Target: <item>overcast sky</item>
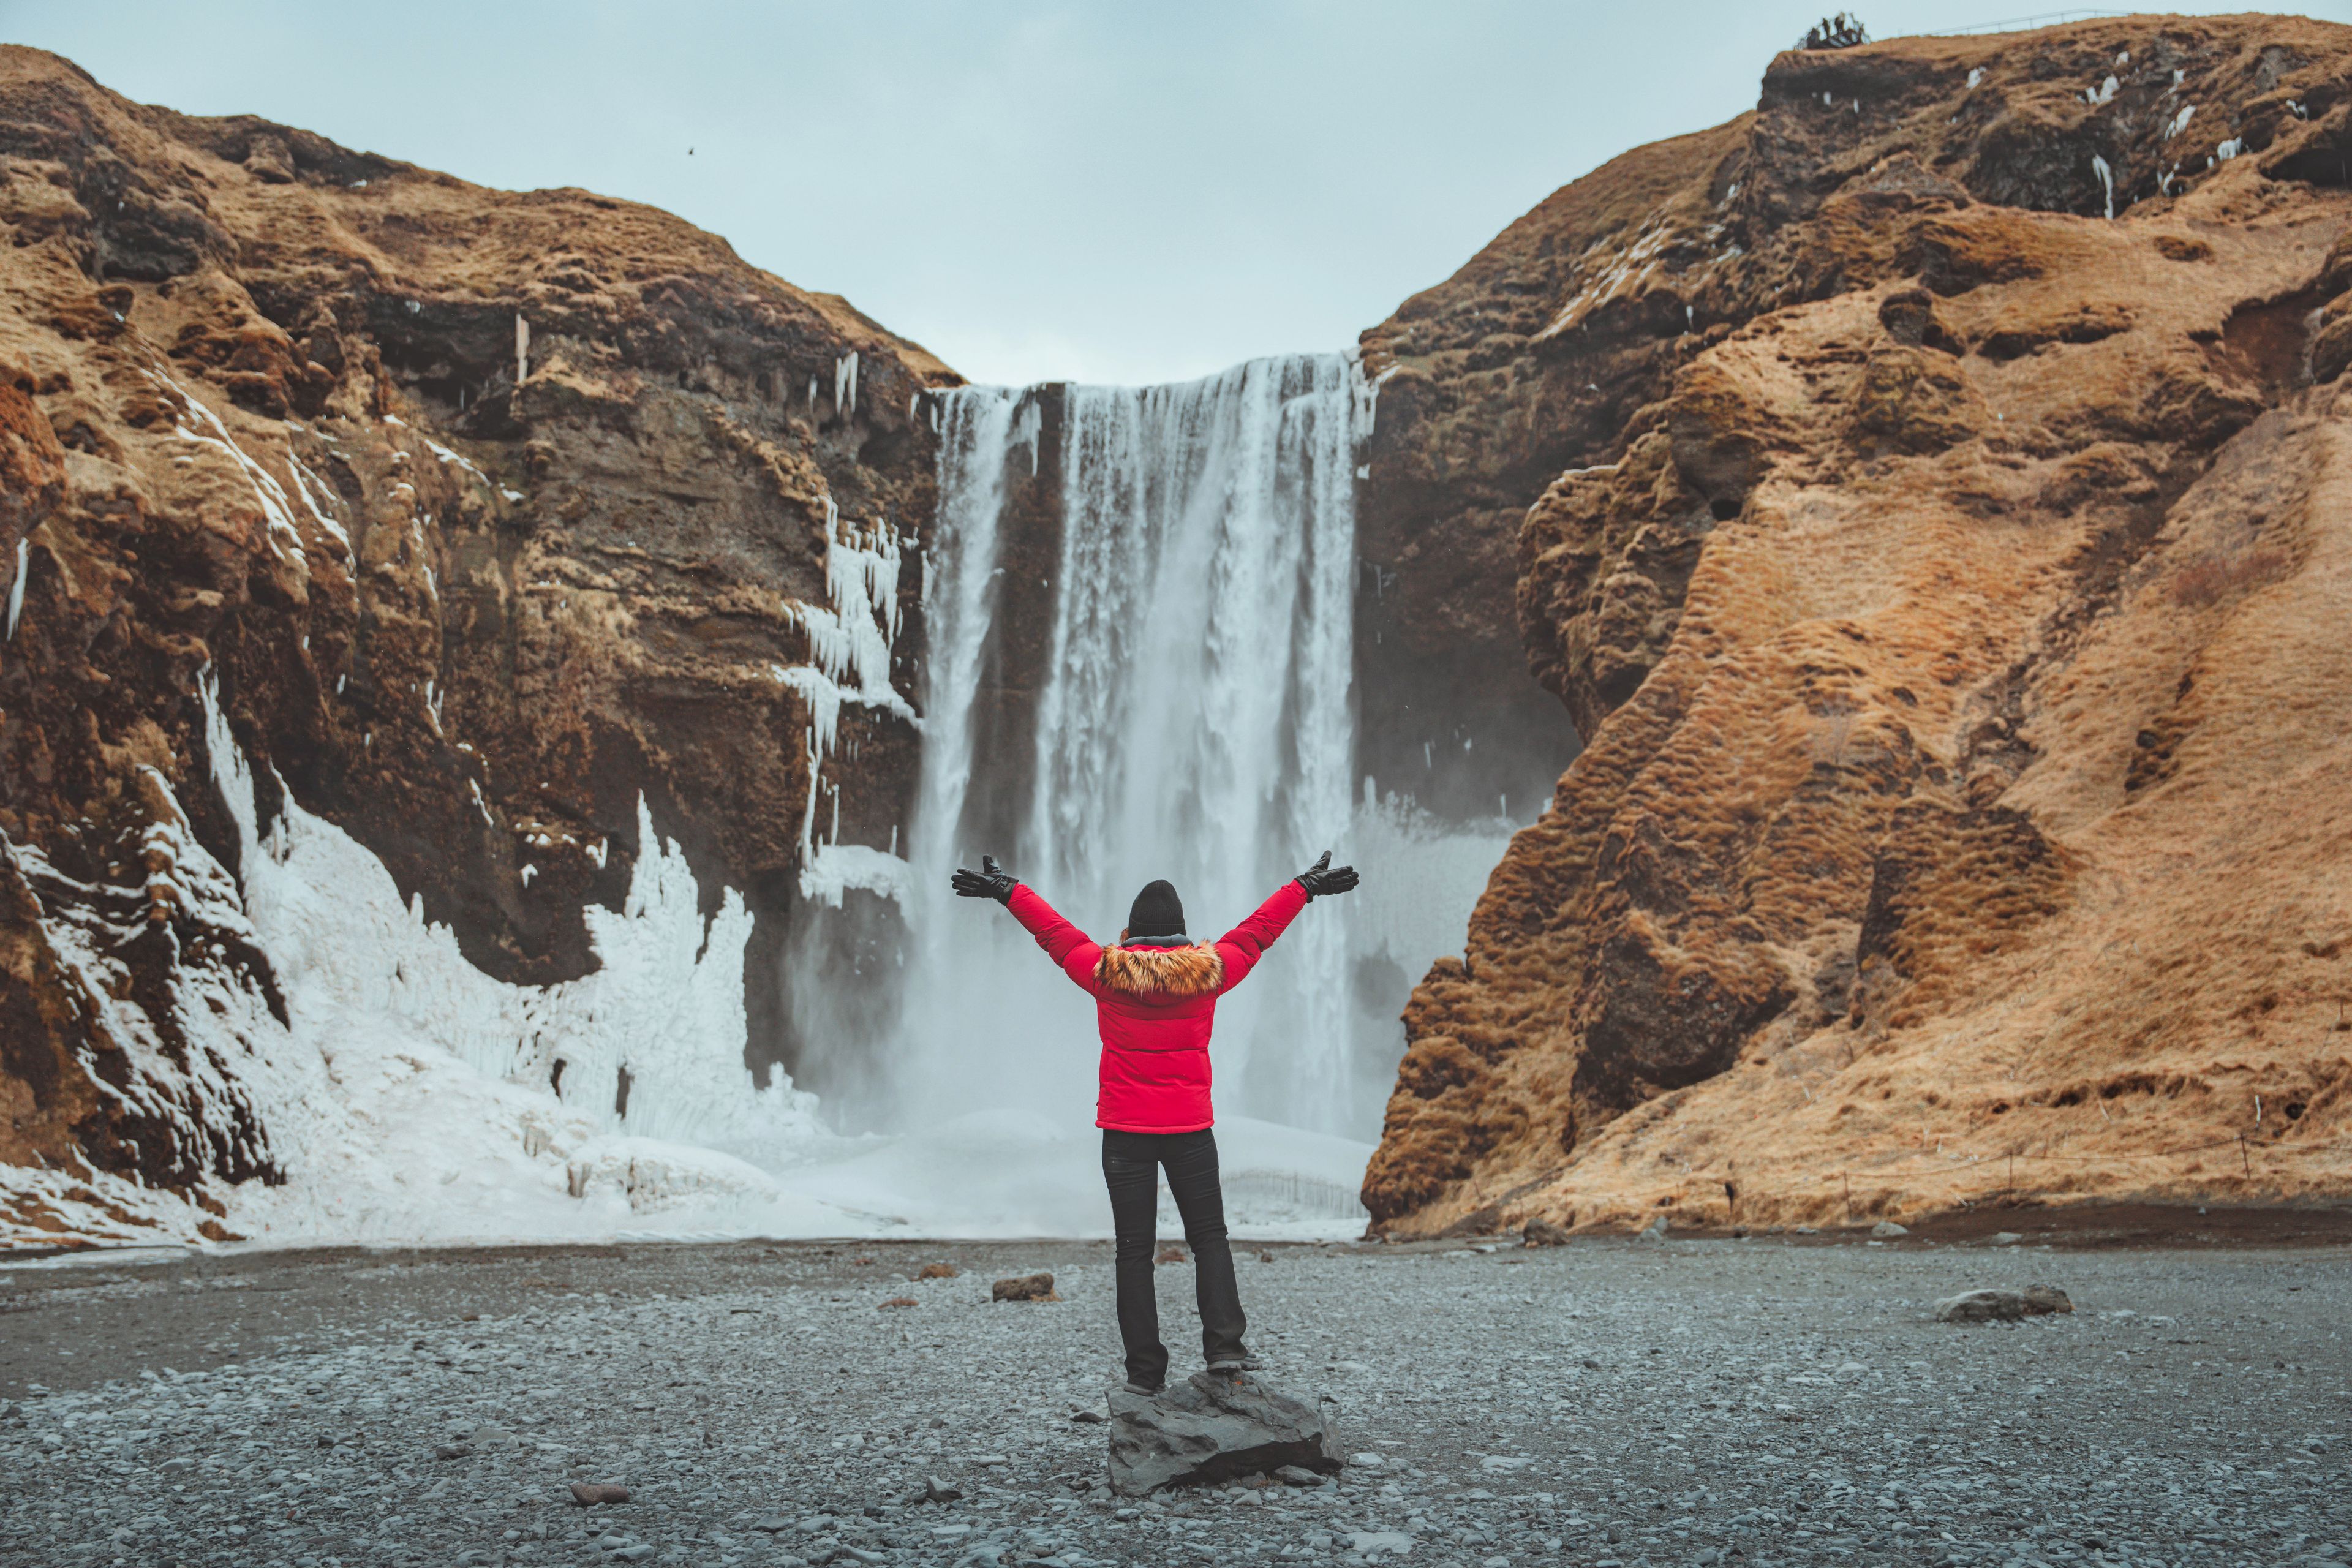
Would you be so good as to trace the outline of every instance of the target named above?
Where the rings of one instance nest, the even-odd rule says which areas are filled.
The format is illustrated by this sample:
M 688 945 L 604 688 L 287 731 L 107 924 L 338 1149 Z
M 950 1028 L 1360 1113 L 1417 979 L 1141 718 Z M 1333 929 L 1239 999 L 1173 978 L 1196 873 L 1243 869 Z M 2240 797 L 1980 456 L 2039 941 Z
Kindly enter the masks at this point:
M 254 0 L 0 0 L 0 38 L 59 51 L 126 96 L 196 113 L 253 112 L 495 187 L 576 185 L 661 205 L 728 237 L 746 258 L 804 287 L 835 291 L 977 381 L 1160 381 L 1198 375 L 1257 353 L 1343 347 L 1555 188 L 1632 145 L 1717 123 L 1752 105 L 1763 66 L 1822 10 L 1778 0 L 1614 4 L 1528 0 L 839 0 L 828 5 L 415 0 L 400 6 Z M 1877 36 L 1969 26 L 2033 11 L 2034 0 L 1864 0 L 1857 10 Z M 2352 22 L 2352 0 L 2329 0 L 2310 14 Z

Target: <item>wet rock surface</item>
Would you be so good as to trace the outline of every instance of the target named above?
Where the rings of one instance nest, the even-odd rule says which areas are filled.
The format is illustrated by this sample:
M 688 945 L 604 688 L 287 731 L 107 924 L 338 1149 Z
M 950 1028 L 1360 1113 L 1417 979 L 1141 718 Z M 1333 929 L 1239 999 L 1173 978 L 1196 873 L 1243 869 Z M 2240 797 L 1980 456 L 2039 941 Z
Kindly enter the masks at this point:
M 1294 1471 L 1309 1477 L 1339 1471 L 1345 1463 L 1339 1435 L 1314 1397 L 1296 1397 L 1251 1374 L 1223 1375 L 1203 1371 L 1150 1396 L 1114 1389 L 1108 1395 L 1110 1420 L 1109 1479 L 1112 1491 L 1123 1497 L 1144 1497 L 1166 1488 L 1205 1484 Z
M 815 1563 L 1130 1564 L 1401 1559 L 1417 1568 L 1517 1563 L 2218 1563 L 2342 1562 L 2352 1535 L 2347 1458 L 2352 1253 L 2337 1247 L 2172 1252 L 2046 1250 L 2031 1227 L 2020 1245 L 1842 1245 L 1788 1237 L 1478 1250 L 1458 1246 L 1280 1247 L 1278 1267 L 1242 1266 L 1254 1342 L 1280 1381 L 1331 1393 L 1351 1456 L 1346 1472 L 1121 1500 L 1108 1489 L 1105 1427 L 1069 1419 L 1099 1401 L 1118 1361 L 1108 1245 L 731 1246 L 252 1256 L 159 1264 L 102 1260 L 0 1274 L 0 1562 L 376 1565 Z M 1934 1303 L 1965 1289 L 2063 1279 L 2077 1310 L 1958 1332 L 1934 1321 Z M 990 1279 L 1050 1266 L 1067 1300 L 1010 1312 L 989 1302 Z M 873 1310 L 945 1250 L 966 1273 L 917 1284 L 918 1310 Z M 432 1445 L 492 1426 L 516 1444 L 437 1462 Z M 572 1482 L 625 1486 L 629 1501 L 576 1507 Z

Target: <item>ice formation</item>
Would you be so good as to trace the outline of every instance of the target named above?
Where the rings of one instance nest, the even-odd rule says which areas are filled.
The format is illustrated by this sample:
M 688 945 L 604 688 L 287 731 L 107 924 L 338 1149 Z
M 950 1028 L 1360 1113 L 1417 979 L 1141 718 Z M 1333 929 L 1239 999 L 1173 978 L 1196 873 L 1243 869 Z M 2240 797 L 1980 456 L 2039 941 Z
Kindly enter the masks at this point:
M 919 726 L 921 721 L 890 679 L 893 647 L 901 627 L 898 584 L 902 558 L 899 542 L 885 521 L 866 528 L 844 524 L 836 504 L 826 495 L 828 607 L 785 602 L 783 617 L 805 632 L 814 666 L 770 666 L 772 678 L 799 692 L 810 715 L 802 742 L 812 783 L 800 831 L 801 897 L 838 907 L 845 891 L 855 887 L 898 899 L 908 884 L 906 863 L 894 853 L 819 837 L 815 819 L 824 763 L 837 743 L 839 713 L 845 701 L 887 711 Z
M 856 350 L 837 359 L 835 375 L 834 399 L 836 412 L 845 418 L 853 413 L 856 399 L 859 354 Z
M 8 595 L 5 616 L 6 623 L 6 640 L 13 641 L 22 609 L 28 563 L 28 539 L 20 538 L 16 550 L 15 571 Z
M 1084 1130 L 1031 1116 L 958 1115 L 911 1137 L 839 1139 L 819 1125 L 814 1100 L 773 1072 L 761 1084 L 745 1067 L 742 956 L 751 920 L 730 890 L 707 923 L 684 856 L 638 807 L 639 853 L 623 910 L 586 910 L 597 971 L 546 987 L 507 985 L 479 973 L 365 848 L 287 796 L 266 828 L 258 820 L 252 776 L 206 682 L 201 693 L 212 779 L 235 825 L 239 877 L 206 852 L 160 773 L 140 774 L 152 820 L 142 842 L 148 883 L 111 903 L 3 837 L 0 847 L 43 898 L 40 931 L 130 1058 L 123 1084 L 101 1086 L 162 1128 L 257 1173 L 254 1179 L 212 1185 L 229 1231 L 266 1245 L 766 1236 L 1102 1234 L 1108 1226 Z M 1350 1196 L 1369 1146 L 1239 1121 L 1226 1131 L 1239 1228 L 1263 1237 L 1349 1235 L 1362 1223 Z M 100 1243 L 194 1239 L 206 1215 L 173 1195 L 103 1173 L 11 1166 L 0 1170 L 0 1191 L 37 1201 L 73 1232 Z M 213 950 L 259 954 L 267 963 L 186 960 L 168 968 L 168 1016 L 187 1047 L 171 1050 L 148 1015 L 121 1001 L 121 952 L 153 900 L 167 900 L 206 931 Z M 0 1247 L 43 1244 L 49 1234 L 0 1225 Z

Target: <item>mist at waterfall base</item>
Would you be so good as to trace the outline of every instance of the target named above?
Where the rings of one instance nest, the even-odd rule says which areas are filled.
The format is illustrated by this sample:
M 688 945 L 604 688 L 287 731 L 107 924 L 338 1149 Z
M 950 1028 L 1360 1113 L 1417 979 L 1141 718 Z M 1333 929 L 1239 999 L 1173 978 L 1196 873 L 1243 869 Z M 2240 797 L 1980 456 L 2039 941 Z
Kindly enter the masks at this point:
M 1116 940 L 1135 891 L 1156 877 L 1176 884 L 1195 941 L 1217 938 L 1327 848 L 1364 876 L 1358 892 L 1309 904 L 1244 984 L 1220 1000 L 1213 1054 L 1227 1184 L 1244 1210 L 1255 1189 L 1292 1194 L 1308 1212 L 1360 1226 L 1353 1198 L 1403 1046 L 1399 1009 L 1433 959 L 1460 950 L 1470 911 L 1514 825 L 1441 822 L 1354 774 L 1355 498 L 1377 401 L 1348 356 L 1256 360 L 1198 382 L 1158 387 L 965 388 L 938 397 L 940 505 L 925 579 L 924 759 L 905 891 L 895 910 L 859 892 L 805 923 L 785 977 L 800 1044 L 793 1071 L 843 1130 L 875 1130 L 919 1148 L 1009 1135 L 1002 1163 L 1091 1161 L 1097 1047 L 1094 1005 L 992 901 L 954 898 L 949 872 L 991 853 L 1097 941 Z M 845 984 L 844 952 L 858 953 L 858 980 Z

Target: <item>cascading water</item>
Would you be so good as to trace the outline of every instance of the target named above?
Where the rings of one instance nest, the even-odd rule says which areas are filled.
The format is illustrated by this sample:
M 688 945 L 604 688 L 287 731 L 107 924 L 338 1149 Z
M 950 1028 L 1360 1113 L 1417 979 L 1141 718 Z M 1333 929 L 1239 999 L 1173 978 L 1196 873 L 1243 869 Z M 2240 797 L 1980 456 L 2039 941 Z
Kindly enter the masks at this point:
M 929 637 L 923 775 L 908 913 L 916 942 L 894 1098 L 919 1119 L 997 1104 L 1081 1116 L 1093 1096 L 1092 1006 L 1002 913 L 950 896 L 948 871 L 991 851 L 1090 934 L 1115 938 L 1135 889 L 1157 876 L 1176 883 L 1196 939 L 1219 936 L 1325 847 L 1344 847 L 1351 816 L 1351 599 L 1358 445 L 1370 429 L 1371 399 L 1351 359 L 1335 355 L 1261 359 L 1193 384 L 1148 388 L 967 389 L 942 397 L 940 521 L 927 583 Z M 1365 1074 L 1353 1066 L 1348 900 L 1310 907 L 1254 981 L 1221 1003 L 1217 1050 L 1221 1108 L 1296 1126 L 1364 1133 Z M 1057 448 L 1059 539 L 1045 589 L 1052 620 L 1035 679 L 999 710 L 1022 710 L 1030 743 L 980 755 L 974 704 L 1011 637 L 1008 573 L 1030 570 L 1005 525 L 1013 486 L 1051 482 L 1046 447 Z M 1042 413 L 1051 390 L 1060 410 L 1052 442 Z

